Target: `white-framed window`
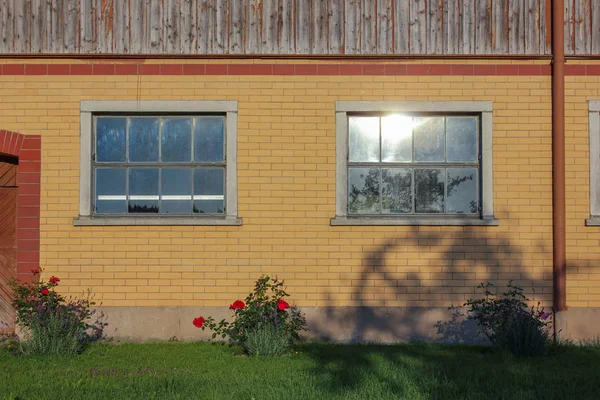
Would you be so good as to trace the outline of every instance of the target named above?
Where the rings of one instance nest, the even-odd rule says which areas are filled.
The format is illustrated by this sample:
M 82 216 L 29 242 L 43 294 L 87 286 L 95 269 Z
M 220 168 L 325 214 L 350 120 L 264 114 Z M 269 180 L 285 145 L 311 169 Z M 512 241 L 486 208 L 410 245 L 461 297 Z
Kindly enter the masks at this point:
M 76 225 L 238 225 L 242 222 L 237 216 L 237 186 L 236 157 L 237 101 L 81 101 L 81 114 L 80 216 L 74 220 Z
M 458 102 L 336 101 L 336 217 L 331 220 L 331 225 L 498 225 L 493 215 L 492 136 L 492 103 L 487 101 Z
M 590 218 L 586 220 L 586 226 L 600 226 L 600 100 L 588 100 L 589 121 L 590 171 Z

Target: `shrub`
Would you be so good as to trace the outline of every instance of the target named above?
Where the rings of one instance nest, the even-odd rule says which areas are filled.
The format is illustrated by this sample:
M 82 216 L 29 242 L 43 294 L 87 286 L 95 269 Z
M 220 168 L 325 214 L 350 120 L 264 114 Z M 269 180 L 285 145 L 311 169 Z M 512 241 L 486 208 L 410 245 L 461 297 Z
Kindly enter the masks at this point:
M 299 332 L 307 330 L 305 318 L 296 306 L 291 306 L 283 299 L 289 296 L 284 289 L 284 282 L 277 279 L 272 279 L 268 276 L 261 276 L 255 283 L 254 291 L 246 297 L 245 301 L 237 300 L 228 307 L 233 313 L 233 322 L 224 320 L 217 322 L 211 317 L 197 317 L 193 322 L 195 326 L 203 330 L 208 329 L 213 332 L 212 338 L 228 339 L 232 343 L 245 345 L 247 341 L 249 332 L 254 332 L 256 341 L 256 335 L 266 335 L 265 330 L 271 327 L 281 335 L 288 342 L 299 339 Z M 260 329 L 264 331 L 259 333 Z
M 102 320 L 102 315 L 90 308 L 96 304 L 90 300 L 89 292 L 87 297 L 82 299 L 72 298 L 66 299 L 54 289 L 59 285 L 60 279 L 53 276 L 46 282 L 39 280 L 39 270 L 33 270 L 34 282 L 28 283 L 12 282 L 13 294 L 13 300 L 12 304 L 16 311 L 16 321 L 26 332 L 26 340 L 20 343 L 20 349 L 23 353 L 34 354 L 73 354 L 81 351 L 90 343 L 101 339 L 106 325 Z
M 468 307 L 467 318 L 476 320 L 481 334 L 485 336 L 494 344 L 505 347 L 517 355 L 537 355 L 545 353 L 550 339 L 549 329 L 551 325 L 551 318 L 552 314 L 539 307 L 540 303 L 535 306 L 529 307 L 527 303 L 528 299 L 523 293 L 523 289 L 512 285 L 512 280 L 508 285 L 507 291 L 496 296 L 492 291 L 494 286 L 490 283 L 480 285 L 476 288 L 484 290 L 484 297 L 479 299 L 469 299 L 463 306 Z
M 262 356 L 268 357 L 271 356 L 278 356 L 286 353 L 289 347 L 289 339 L 278 328 L 271 324 L 266 324 L 247 331 L 244 347 L 246 351 L 249 355 Z

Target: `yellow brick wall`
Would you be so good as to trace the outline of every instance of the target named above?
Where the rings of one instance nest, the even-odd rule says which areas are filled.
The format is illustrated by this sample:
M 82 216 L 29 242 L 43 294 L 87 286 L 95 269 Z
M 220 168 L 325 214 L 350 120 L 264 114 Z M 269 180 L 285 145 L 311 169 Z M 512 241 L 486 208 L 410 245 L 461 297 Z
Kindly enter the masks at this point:
M 59 275 L 64 294 L 77 295 L 89 288 L 105 306 L 199 306 L 226 305 L 248 293 L 255 278 L 262 274 L 278 275 L 286 281 L 294 303 L 301 306 L 444 306 L 461 303 L 475 293 L 474 285 L 487 280 L 503 283 L 512 278 L 531 296 L 548 304 L 552 297 L 551 122 L 550 76 L 351 76 L 0 76 L 0 128 L 42 135 L 41 263 L 46 275 Z M 73 227 L 73 218 L 78 216 L 79 176 L 79 102 L 83 100 L 239 100 L 238 148 L 238 201 L 242 227 L 188 226 L 160 227 Z M 330 227 L 329 220 L 335 216 L 335 126 L 334 103 L 340 100 L 493 100 L 494 186 L 495 215 L 500 221 L 500 227 Z M 584 230 L 586 163 L 586 119 L 578 96 L 576 113 L 569 109 L 569 164 L 582 168 L 568 171 L 568 179 L 577 174 L 582 187 L 569 187 L 569 232 Z M 590 251 L 591 243 L 582 246 L 581 258 Z M 573 143 L 575 125 L 580 142 Z M 568 301 L 580 301 L 571 291 Z M 572 218 L 575 208 L 578 214 L 576 227 Z M 569 255 L 576 251 L 570 238 Z
M 600 307 L 600 227 L 585 226 L 585 219 L 590 217 L 589 154 L 589 135 L 588 100 L 600 100 L 600 76 L 568 76 L 566 80 L 565 106 L 566 144 L 566 184 L 567 232 L 567 305 L 573 307 Z

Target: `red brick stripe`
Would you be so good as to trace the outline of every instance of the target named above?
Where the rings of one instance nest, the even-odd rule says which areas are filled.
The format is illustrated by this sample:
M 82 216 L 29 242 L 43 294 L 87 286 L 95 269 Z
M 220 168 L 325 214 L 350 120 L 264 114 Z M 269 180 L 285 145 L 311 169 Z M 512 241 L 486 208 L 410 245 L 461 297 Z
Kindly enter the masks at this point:
M 378 63 L 352 64 L 187 64 L 97 63 L 93 64 L 8 64 L 0 65 L 0 75 L 171 75 L 298 75 L 302 76 L 315 75 L 325 75 L 329 76 L 346 75 L 356 76 L 365 75 L 369 76 L 380 75 L 394 76 L 417 75 L 497 76 L 502 75 L 539 76 L 547 76 L 551 74 L 551 66 L 535 64 L 385 64 Z M 579 64 L 566 66 L 565 71 L 566 75 L 573 76 L 577 75 L 600 76 L 600 65 L 588 65 Z

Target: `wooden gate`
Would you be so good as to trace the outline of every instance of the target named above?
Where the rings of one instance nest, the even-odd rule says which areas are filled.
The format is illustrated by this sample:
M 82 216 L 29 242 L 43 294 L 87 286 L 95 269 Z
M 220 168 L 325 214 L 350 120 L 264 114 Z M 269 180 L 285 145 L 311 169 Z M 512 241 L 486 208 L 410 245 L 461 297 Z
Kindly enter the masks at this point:
M 11 306 L 9 282 L 16 277 L 17 255 L 16 227 L 17 223 L 17 184 L 16 175 L 17 169 L 16 160 L 0 158 L 0 333 L 6 333 L 14 331 L 14 312 Z

